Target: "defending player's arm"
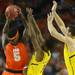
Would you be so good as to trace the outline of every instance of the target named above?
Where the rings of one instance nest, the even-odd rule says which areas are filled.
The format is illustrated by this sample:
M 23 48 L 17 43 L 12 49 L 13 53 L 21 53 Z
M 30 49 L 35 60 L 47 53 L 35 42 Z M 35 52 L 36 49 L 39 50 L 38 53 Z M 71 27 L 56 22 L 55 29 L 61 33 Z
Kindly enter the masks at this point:
M 29 27 L 30 37 L 31 38 L 34 49 L 35 50 L 41 50 L 41 47 L 40 47 L 36 38 L 36 34 L 34 30 L 31 25 L 33 24 L 29 23 Z
M 67 28 L 66 28 L 64 23 L 60 17 L 57 13 L 56 10 L 57 6 L 57 2 L 55 1 L 53 1 L 52 14 L 53 15 L 56 22 L 58 26 L 64 35 L 67 35 L 68 33 L 68 32 Z
M 29 19 L 31 23 L 33 28 L 34 28 L 34 31 L 36 32 L 38 43 L 39 41 L 40 46 L 42 46 L 45 42 L 44 38 L 43 37 L 37 24 L 32 14 L 32 9 L 30 8 L 25 9 L 27 10 L 29 16 L 28 19 Z
M 68 46 L 69 44 L 70 50 L 74 50 L 74 47 L 75 43 L 71 36 L 68 36 L 68 32 L 69 33 L 67 29 L 68 28 L 66 28 L 64 23 L 60 17 L 57 13 L 56 11 L 57 5 L 56 1 L 53 1 L 52 14 L 55 19 L 56 22 L 58 26 L 64 35 L 65 39 L 65 42 Z M 58 36 L 58 38 L 59 38 L 59 37 Z
M 25 39 L 28 38 L 26 39 L 30 38 L 31 40 L 35 51 L 38 51 L 41 56 L 40 56 L 38 60 L 37 58 L 38 61 L 42 60 L 42 55 L 40 54 L 42 51 L 42 50 L 37 40 L 35 31 L 34 30 L 33 26 L 29 18 L 30 18 L 29 13 L 27 16 L 27 21 L 26 19 L 21 12 L 21 17 L 23 22 L 24 22 L 25 27 L 27 27 L 25 34 L 24 33 Z M 25 24 L 26 22 L 26 26 Z M 42 54 L 43 54 L 43 53 L 42 52 Z
M 37 39 L 37 35 L 33 26 L 30 19 L 28 19 L 28 25 L 30 36 L 34 49 L 36 52 L 36 59 L 37 61 L 41 61 L 43 58 L 43 54 L 44 56 L 42 49 L 42 48 L 39 43 Z M 29 15 L 26 17 L 29 18 Z
M 74 47 L 75 43 L 73 39 L 71 37 L 62 35 L 63 34 L 59 33 L 53 25 L 52 23 L 53 19 L 53 15 L 51 13 L 49 17 L 49 14 L 47 19 L 48 25 L 48 29 L 51 35 L 52 36 L 58 40 L 62 42 L 67 44 L 70 48 L 70 50 L 74 50 L 75 48 Z
M 28 21 L 28 17 L 26 20 L 26 16 L 25 18 L 21 11 L 20 10 L 20 16 L 22 19 L 24 27 L 25 27 L 22 38 L 23 38 L 24 41 L 27 41 L 30 39 L 28 38 L 32 39 L 32 43 L 33 41 L 36 46 L 36 44 L 35 41 L 36 43 L 35 38 L 35 33 L 32 29 L 32 25 L 31 27 L 32 23 L 31 24 L 29 19 Z M 29 17 L 28 14 L 27 16 Z M 34 48 L 36 48 L 35 46 Z M 24 40 L 24 39 L 25 39 L 26 40 Z
M 47 21 L 48 25 L 48 29 L 51 35 L 52 36 L 60 41 L 65 42 L 65 37 L 60 33 L 56 30 L 52 23 L 53 21 L 53 15 L 51 13 L 50 16 L 48 14 Z
M 7 17 L 6 22 L 3 29 L 2 34 L 2 45 L 4 50 L 5 50 L 5 45 L 6 45 L 8 41 L 7 36 L 8 31 L 9 33 L 9 25 L 10 21 Z M 5 52 L 6 51 L 4 51 L 4 52 Z
M 73 47 L 75 44 L 74 40 L 70 37 L 72 36 L 68 36 L 69 34 L 67 33 L 69 33 L 66 27 L 65 26 L 64 22 L 62 20 L 55 11 L 53 14 L 54 14 L 54 17 L 57 24 L 64 35 L 64 36 L 66 40 L 65 42 L 68 46 L 69 44 L 70 50 L 74 50 L 74 47 Z
M 22 20 L 24 27 L 23 35 L 22 36 L 22 40 L 24 43 L 28 42 L 30 38 L 29 37 L 28 24 L 28 22 L 26 18 L 22 13 L 21 9 L 19 8 L 18 7 L 19 13 L 19 15 Z

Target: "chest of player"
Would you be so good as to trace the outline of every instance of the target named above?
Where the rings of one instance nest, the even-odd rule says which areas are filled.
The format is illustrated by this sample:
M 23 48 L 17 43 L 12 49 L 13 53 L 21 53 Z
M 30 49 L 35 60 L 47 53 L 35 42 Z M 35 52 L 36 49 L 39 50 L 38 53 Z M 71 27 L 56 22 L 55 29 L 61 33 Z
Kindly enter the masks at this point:
M 10 60 L 16 62 L 14 61 L 20 62 L 18 61 L 22 61 L 26 59 L 28 55 L 28 53 L 27 49 L 25 45 L 21 43 L 19 43 L 15 46 L 9 43 L 6 47 L 6 60 L 9 61 Z

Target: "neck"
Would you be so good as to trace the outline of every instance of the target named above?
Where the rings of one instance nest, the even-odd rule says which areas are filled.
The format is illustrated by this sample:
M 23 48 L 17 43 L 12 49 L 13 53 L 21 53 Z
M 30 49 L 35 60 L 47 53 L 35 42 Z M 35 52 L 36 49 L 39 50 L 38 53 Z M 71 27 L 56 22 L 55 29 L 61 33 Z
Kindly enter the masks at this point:
M 12 45 L 16 46 L 18 43 L 19 42 L 11 42 Z

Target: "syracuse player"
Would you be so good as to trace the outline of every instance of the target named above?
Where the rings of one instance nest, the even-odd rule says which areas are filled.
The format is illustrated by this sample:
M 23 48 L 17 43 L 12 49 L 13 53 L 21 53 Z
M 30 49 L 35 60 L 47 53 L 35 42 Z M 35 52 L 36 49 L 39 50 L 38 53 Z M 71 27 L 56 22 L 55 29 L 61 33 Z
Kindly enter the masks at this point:
M 2 36 L 2 46 L 3 46 L 6 58 L 6 62 L 5 69 L 2 75 L 24 75 L 23 73 L 23 69 L 25 65 L 26 67 L 29 61 L 29 54 L 27 48 L 25 40 L 26 42 L 26 38 L 25 31 L 23 32 L 23 36 L 20 38 L 19 36 L 20 34 L 18 29 L 12 30 L 10 30 L 10 22 L 11 24 L 12 20 L 16 20 L 14 19 L 20 15 L 22 14 L 20 14 L 21 10 L 19 7 L 13 5 L 13 7 L 9 6 L 11 9 L 11 10 L 14 9 L 17 11 L 12 10 L 14 11 L 13 12 L 14 16 L 11 17 L 12 14 L 11 14 L 10 9 L 8 9 L 8 13 L 5 13 L 6 17 L 6 22 L 3 29 Z M 25 24 L 24 25 L 25 27 Z

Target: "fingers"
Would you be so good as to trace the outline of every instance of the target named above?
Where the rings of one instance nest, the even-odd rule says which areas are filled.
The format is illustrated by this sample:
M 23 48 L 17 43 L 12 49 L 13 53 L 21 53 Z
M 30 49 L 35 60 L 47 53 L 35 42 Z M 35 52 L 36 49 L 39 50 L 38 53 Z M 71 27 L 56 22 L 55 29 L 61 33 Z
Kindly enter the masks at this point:
M 51 8 L 52 12 L 50 12 L 47 16 L 47 20 L 49 23 L 53 21 L 54 15 L 53 11 L 54 12 L 55 12 L 57 7 L 57 2 L 54 0 L 53 3 L 52 10 Z
M 30 8 L 26 8 L 26 10 L 28 13 L 28 14 L 32 15 L 33 10 Z
M 53 4 L 57 4 L 55 0 L 53 2 Z
M 51 24 L 54 18 L 51 12 L 49 12 L 51 13 L 47 15 L 47 21 L 50 26 L 50 22 Z
M 51 20 L 52 16 L 52 15 L 51 11 L 50 14 L 47 15 L 48 20 Z
M 57 2 L 55 1 L 53 1 L 53 5 L 51 10 L 54 11 L 56 11 L 57 6 Z

